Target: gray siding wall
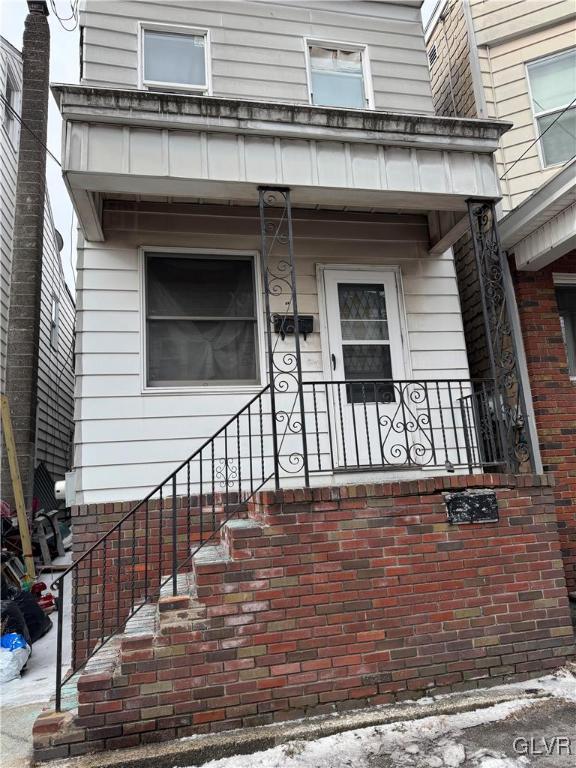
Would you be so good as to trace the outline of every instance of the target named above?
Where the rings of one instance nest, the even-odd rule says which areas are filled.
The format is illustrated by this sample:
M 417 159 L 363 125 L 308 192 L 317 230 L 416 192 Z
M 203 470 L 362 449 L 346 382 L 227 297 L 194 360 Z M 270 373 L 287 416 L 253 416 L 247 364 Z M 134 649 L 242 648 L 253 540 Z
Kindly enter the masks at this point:
M 38 357 L 38 400 L 36 438 L 36 463 L 43 461 L 54 478 L 61 478 L 71 465 L 71 448 L 73 433 L 73 401 L 74 383 L 73 364 L 74 302 L 67 288 L 62 268 L 49 200 L 45 198 L 40 331 Z M 1 391 L 5 392 L 6 345 L 12 265 L 12 252 L 19 142 L 20 131 L 16 130 L 11 139 L 6 132 L 4 122 L 4 106 L 0 110 L 3 125 L 0 129 L 0 313 Z M 22 86 L 22 61 L 19 53 L 0 38 L 0 92 L 4 95 L 8 67 L 20 90 Z M 51 314 L 53 296 L 59 302 L 59 318 L 58 341 L 55 347 L 51 345 Z
M 74 391 L 73 356 L 75 311 L 74 302 L 67 287 L 57 246 L 51 209 L 47 198 L 45 208 L 41 300 L 41 312 L 38 363 L 38 399 L 36 441 L 36 463 L 43 461 L 54 479 L 60 478 L 71 468 L 73 431 Z M 53 296 L 59 304 L 57 340 L 54 346 L 51 341 L 51 314 Z
M 256 2 L 245 0 L 237 2 L 184 2 L 153 0 L 84 0 L 80 21 L 83 28 L 82 83 L 123 88 L 137 88 L 139 83 L 138 21 L 194 26 L 210 29 L 213 96 L 299 103 L 309 103 L 305 58 L 305 37 L 367 45 L 373 84 L 375 108 L 381 110 L 434 114 L 420 12 L 416 4 L 350 1 L 334 2 Z
M 6 353 L 6 335 L 10 297 L 10 282 L 12 259 L 12 239 L 14 222 L 16 186 L 18 159 L 18 142 L 19 134 L 18 125 L 12 138 L 8 136 L 4 115 L 4 106 L 0 105 L 1 120 L 0 135 L 0 388 L 4 393 L 5 385 Z M 5 94 L 9 68 L 20 92 L 22 85 L 22 61 L 19 53 L 0 37 L 0 93 Z

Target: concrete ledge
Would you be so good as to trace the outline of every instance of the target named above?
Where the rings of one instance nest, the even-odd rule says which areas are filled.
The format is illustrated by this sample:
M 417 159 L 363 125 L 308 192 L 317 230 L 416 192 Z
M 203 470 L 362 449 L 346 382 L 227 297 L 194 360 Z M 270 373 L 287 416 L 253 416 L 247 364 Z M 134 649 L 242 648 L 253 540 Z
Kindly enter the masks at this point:
M 453 694 L 428 703 L 407 702 L 402 704 L 386 705 L 355 711 L 351 713 L 322 716 L 266 726 L 228 731 L 223 733 L 182 739 L 159 745 L 151 745 L 50 762 L 50 768 L 177 768 L 181 766 L 200 766 L 211 760 L 258 752 L 295 740 L 314 740 L 347 731 L 407 720 L 415 720 L 438 715 L 451 715 L 491 707 L 502 703 L 524 699 L 528 702 L 548 698 L 548 694 L 530 688 L 527 681 L 525 691 L 498 692 L 486 690 L 463 694 Z

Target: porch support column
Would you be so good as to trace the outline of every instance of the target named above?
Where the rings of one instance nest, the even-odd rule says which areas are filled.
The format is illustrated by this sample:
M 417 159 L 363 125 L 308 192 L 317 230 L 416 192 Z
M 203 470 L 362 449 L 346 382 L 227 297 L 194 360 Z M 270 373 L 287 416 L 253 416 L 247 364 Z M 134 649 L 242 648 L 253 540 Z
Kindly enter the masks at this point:
M 305 486 L 309 486 L 309 475 L 299 327 L 290 194 L 289 188 L 259 187 L 259 198 L 262 261 L 264 278 L 268 367 L 272 415 L 272 431 L 276 488 L 280 488 L 280 472 L 291 474 L 304 473 Z M 294 333 L 295 352 L 277 351 L 277 346 L 287 333 Z M 283 458 L 282 449 L 285 440 L 295 435 L 301 435 L 301 450 L 286 449 Z M 284 301 L 283 311 L 271 312 L 271 298 Z M 279 435 L 279 425 L 283 426 Z
M 518 365 L 518 353 L 505 282 L 507 266 L 500 243 L 494 199 L 472 199 L 467 201 L 473 246 L 478 272 L 488 354 L 497 395 L 496 412 L 505 461 L 510 471 L 517 472 L 521 465 L 530 469 L 533 463 L 530 432 L 527 428 L 525 397 Z

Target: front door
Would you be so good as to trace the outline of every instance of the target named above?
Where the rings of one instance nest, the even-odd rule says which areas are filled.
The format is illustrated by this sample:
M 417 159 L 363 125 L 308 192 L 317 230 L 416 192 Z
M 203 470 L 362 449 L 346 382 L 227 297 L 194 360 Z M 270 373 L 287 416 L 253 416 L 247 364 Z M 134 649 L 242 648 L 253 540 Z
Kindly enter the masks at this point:
M 386 464 L 403 464 L 405 435 L 397 435 L 395 420 L 402 388 L 392 382 L 405 379 L 397 278 L 396 271 L 383 269 L 365 270 L 343 270 L 326 268 L 324 272 L 328 345 L 327 365 L 330 369 L 327 379 L 332 381 L 329 401 L 332 433 L 335 438 L 337 465 L 342 468 L 358 468 Z

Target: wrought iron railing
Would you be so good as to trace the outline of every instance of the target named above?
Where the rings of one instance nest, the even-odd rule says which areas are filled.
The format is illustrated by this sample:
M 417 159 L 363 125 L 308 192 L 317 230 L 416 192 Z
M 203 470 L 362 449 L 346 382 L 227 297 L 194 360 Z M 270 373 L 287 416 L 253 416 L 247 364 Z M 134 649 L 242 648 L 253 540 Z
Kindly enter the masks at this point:
M 62 686 L 101 648 L 123 629 L 128 621 L 147 603 L 159 596 L 161 588 L 171 582 L 172 594 L 177 594 L 177 577 L 200 548 L 213 540 L 226 521 L 243 509 L 246 502 L 273 477 L 275 464 L 272 440 L 272 419 L 270 405 L 270 386 L 267 385 L 142 500 L 121 517 L 108 531 L 85 551 L 51 586 L 58 592 L 59 621 L 57 627 L 56 689 L 55 708 L 60 710 Z M 65 582 L 69 576 L 73 580 L 71 669 L 62 676 L 63 615 Z
M 62 678 L 62 621 L 58 621 L 56 707 L 60 710 L 62 686 L 103 646 L 110 641 L 143 606 L 157 598 L 163 586 L 169 585 L 176 595 L 179 574 L 187 569 L 196 551 L 215 540 L 225 522 L 245 509 L 245 505 L 263 486 L 306 485 L 310 476 L 320 485 L 323 473 L 362 471 L 441 469 L 445 471 L 468 471 L 499 468 L 505 464 L 498 421 L 497 397 L 492 381 L 449 380 L 406 381 L 374 380 L 358 381 L 303 382 L 301 389 L 266 386 L 151 492 L 125 514 L 53 583 L 62 616 L 66 578 L 73 578 L 71 670 Z
M 310 472 L 385 469 L 405 470 L 441 468 L 447 471 L 502 467 L 505 461 L 498 416 L 497 395 L 493 382 L 456 379 L 412 381 L 385 380 L 308 382 L 303 383 Z

